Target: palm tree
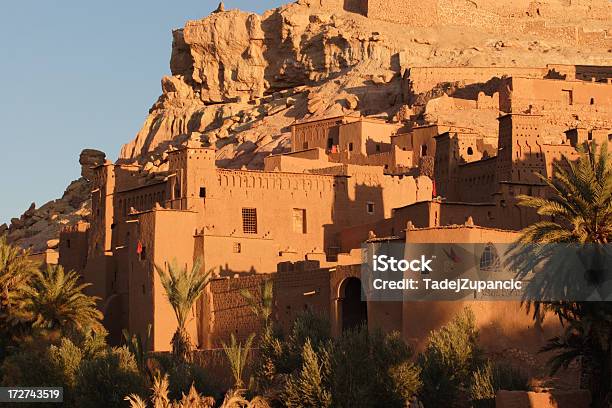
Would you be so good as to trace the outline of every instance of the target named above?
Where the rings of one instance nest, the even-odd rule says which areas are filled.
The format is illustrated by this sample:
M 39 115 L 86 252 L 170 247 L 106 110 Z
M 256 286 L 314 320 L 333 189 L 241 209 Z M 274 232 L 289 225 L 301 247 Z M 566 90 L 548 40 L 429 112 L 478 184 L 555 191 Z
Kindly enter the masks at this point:
M 34 263 L 28 259 L 29 252 L 8 244 L 6 236 L 0 236 L 0 349 L 2 349 L 30 328 L 29 327 L 29 316 L 25 310 L 22 299 L 24 290 L 28 287 L 30 280 L 36 269 Z
M 542 279 L 534 275 L 538 290 L 553 288 L 560 283 L 580 282 L 584 275 L 575 276 L 577 270 L 570 270 L 560 262 L 562 255 L 553 245 L 560 244 L 576 247 L 578 256 L 587 248 L 591 248 L 589 255 L 601 263 L 605 247 L 612 240 L 612 169 L 610 156 L 606 143 L 598 149 L 592 144 L 579 149 L 579 159 L 573 162 L 564 157 L 562 163 L 554 165 L 554 176 L 551 180 L 539 175 L 541 179 L 552 191 L 551 198 L 533 197 L 524 195 L 518 196 L 519 205 L 536 209 L 538 214 L 547 218 L 522 229 L 520 238 L 511 248 L 507 264 L 517 272 L 519 277 L 524 277 L 542 261 L 552 262 L 558 268 L 547 268 L 549 276 Z M 583 386 L 590 388 L 596 406 L 602 406 L 610 391 L 612 363 L 612 302 L 585 302 L 558 300 L 547 302 L 536 302 L 526 299 L 527 309 L 534 308 L 534 320 L 548 310 L 557 315 L 564 327 L 563 334 L 550 340 L 544 351 L 558 352 L 550 361 L 553 372 L 580 357 L 583 368 Z M 600 283 L 601 276 L 591 275 L 588 270 L 584 276 L 589 283 Z
M 166 273 L 163 267 L 155 266 L 169 302 L 174 311 L 178 325 L 171 342 L 174 356 L 181 362 L 187 362 L 191 360 L 192 345 L 190 337 L 186 329 L 186 324 L 189 313 L 193 306 L 196 300 L 200 297 L 210 280 L 212 270 L 205 273 L 201 273 L 201 269 L 202 263 L 200 259 L 196 260 L 191 270 L 189 272 L 186 267 L 180 268 L 175 258 L 168 266 L 168 272 Z
M 236 389 L 240 389 L 244 387 L 243 374 L 246 367 L 254 338 L 254 334 L 251 334 L 247 339 L 244 345 L 241 343 L 237 342 L 235 335 L 232 332 L 229 346 L 222 341 L 223 348 L 230 366 L 234 380 Z
M 27 286 L 36 269 L 35 265 L 29 258 L 29 252 L 8 244 L 6 236 L 0 236 L 0 319 L 4 321 L 8 320 L 15 316 L 20 310 L 19 303 L 23 291 Z
M 33 315 L 33 326 L 45 330 L 55 331 L 76 330 L 87 330 L 102 331 L 101 319 L 104 317 L 95 304 L 99 298 L 86 295 L 82 291 L 91 284 L 79 284 L 79 275 L 73 271 L 65 272 L 61 265 L 46 265 L 45 268 L 35 272 L 29 287 L 25 289 L 23 299 L 26 304 L 26 309 Z
M 247 289 L 243 289 L 240 293 L 245 298 L 254 314 L 263 322 L 265 331 L 268 331 L 270 326 L 270 321 L 273 311 L 273 281 L 269 279 L 262 284 L 261 293 L 261 297 L 260 299 Z

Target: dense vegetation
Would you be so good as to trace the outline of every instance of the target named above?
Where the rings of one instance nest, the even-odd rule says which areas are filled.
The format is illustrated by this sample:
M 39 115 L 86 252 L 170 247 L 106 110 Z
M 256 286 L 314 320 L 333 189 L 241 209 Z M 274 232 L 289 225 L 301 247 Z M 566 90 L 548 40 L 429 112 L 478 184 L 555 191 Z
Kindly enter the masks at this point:
M 347 331 L 337 338 L 331 336 L 328 321 L 311 312 L 305 312 L 297 318 L 288 333 L 283 333 L 275 327 L 271 317 L 272 282 L 264 282 L 259 302 L 254 294 L 242 293 L 265 328 L 257 337 L 252 336 L 243 343 L 232 337 L 224 349 L 234 386 L 223 394 L 215 393 L 215 381 L 203 368 L 192 362 L 192 344 L 185 330 L 184 317 L 208 282 L 208 274 L 197 277 L 197 267 L 190 271 L 171 265 L 167 272 L 159 269 L 170 302 L 180 323 L 172 341 L 173 353 L 165 354 L 147 352 L 149 339 L 124 331 L 124 346 L 109 347 L 101 321 L 102 316 L 95 306 L 97 299 L 83 293 L 86 287 L 74 272 L 66 272 L 59 266 L 50 266 L 40 269 L 27 260 L 27 253 L 9 245 L 0 237 L 1 329 L 2 333 L 0 379 L 3 386 L 64 386 L 64 407 L 146 407 L 149 400 L 154 407 L 179 408 L 202 407 L 401 407 L 420 398 L 428 407 L 456 399 L 465 403 L 447 406 L 468 406 L 472 400 L 491 400 L 494 392 L 508 384 L 498 380 L 496 365 L 484 358 L 477 344 L 477 335 L 472 314 L 467 310 L 439 332 L 432 332 L 428 348 L 417 358 L 397 333 L 385 334 L 362 327 Z M 440 384 L 445 384 L 446 392 L 439 391 Z M 521 380 L 519 389 L 527 385 Z

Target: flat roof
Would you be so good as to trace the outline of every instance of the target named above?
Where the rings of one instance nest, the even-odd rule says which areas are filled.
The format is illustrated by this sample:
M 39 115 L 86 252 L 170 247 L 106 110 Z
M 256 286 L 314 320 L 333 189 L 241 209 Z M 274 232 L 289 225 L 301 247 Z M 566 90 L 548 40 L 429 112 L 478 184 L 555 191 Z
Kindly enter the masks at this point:
M 361 116 L 343 115 L 340 115 L 336 116 L 324 117 L 322 118 L 299 121 L 296 120 L 295 122 L 290 125 L 292 126 L 318 122 L 331 120 L 343 118 L 350 118 L 359 119 L 360 117 Z
M 118 190 L 112 193 L 115 194 L 122 193 L 139 190 L 140 189 L 144 189 L 153 186 L 155 186 L 166 183 L 166 181 L 157 181 L 144 185 L 135 187 L 122 190 Z

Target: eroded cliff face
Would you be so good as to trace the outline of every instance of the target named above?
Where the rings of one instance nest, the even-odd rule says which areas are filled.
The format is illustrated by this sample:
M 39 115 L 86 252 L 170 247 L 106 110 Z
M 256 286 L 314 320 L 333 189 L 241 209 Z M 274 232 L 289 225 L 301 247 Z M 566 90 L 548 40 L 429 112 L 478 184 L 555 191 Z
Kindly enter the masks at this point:
M 612 18 L 607 0 L 582 0 L 571 7 L 590 7 L 587 12 L 598 18 L 584 21 L 581 33 L 593 33 L 593 42 L 576 35 L 576 41 L 568 41 L 566 34 L 573 35 L 571 30 L 555 27 L 557 8 L 536 7 L 538 3 L 524 1 L 527 12 L 495 14 L 478 2 L 438 1 L 435 15 L 428 24 L 401 24 L 389 22 L 389 1 L 378 18 L 367 18 L 378 13 L 350 12 L 352 1 L 330 0 L 300 0 L 259 15 L 236 10 L 215 12 L 203 19 L 189 22 L 172 33 L 171 74 L 161 79 L 161 95 L 151 108 L 139 133 L 121 149 L 119 161 L 143 163 L 142 177 L 157 177 L 167 169 L 167 151 L 191 139 L 207 142 L 217 147 L 217 165 L 224 167 L 260 169 L 266 155 L 288 151 L 290 123 L 312 117 L 352 113 L 379 117 L 392 121 L 415 119 L 421 123 L 442 121 L 464 125 L 465 116 L 458 107 L 459 100 L 446 100 L 446 95 L 454 96 L 458 86 L 451 84 L 427 86 L 416 95 L 409 92 L 403 75 L 409 67 L 543 67 L 550 64 L 612 65 Z M 7 230 L 12 241 L 35 250 L 43 250 L 47 240 L 55 237 L 59 228 L 87 217 L 88 185 L 84 177 L 69 189 L 70 207 L 63 208 L 65 199 L 60 199 L 61 212 L 47 209 L 54 205 L 48 204 L 28 212 L 42 211 L 36 217 L 28 215 L 14 220 L 11 226 L 0 226 L 0 233 Z M 495 108 L 469 115 L 477 132 L 494 135 L 497 124 Z M 503 30 L 495 29 L 497 16 L 512 19 L 517 18 L 516 30 L 511 25 Z M 421 18 L 406 11 L 404 3 L 395 6 L 399 17 Z M 476 19 L 469 21 L 448 8 L 451 4 Z
M 216 144 L 221 158 L 228 159 L 236 152 L 240 155 L 239 165 L 250 164 L 243 153 L 246 148 L 256 158 L 258 153 L 281 148 L 286 141 L 282 136 L 291 122 L 312 115 L 354 112 L 391 118 L 404 111 L 409 102 L 402 93 L 400 77 L 406 68 L 413 66 L 485 66 L 538 67 L 548 63 L 605 65 L 611 62 L 612 39 L 579 45 L 559 36 L 539 36 L 525 28 L 527 23 L 550 28 L 555 22 L 537 14 L 531 3 L 525 3 L 525 13 L 516 16 L 517 30 L 499 33 L 466 21 L 464 25 L 458 20 L 449 25 L 438 21 L 435 27 L 397 24 L 346 11 L 346 3 L 328 0 L 303 0 L 258 15 L 235 10 L 216 12 L 201 20 L 187 22 L 185 27 L 174 32 L 170 67 L 173 75 L 162 79 L 162 93 L 135 139 L 123 147 L 120 159 L 127 161 L 148 161 L 171 143 L 195 135 Z M 600 5 L 590 13 L 601 18 L 585 21 L 584 30 L 612 31 L 609 23 L 599 14 L 611 12 L 604 0 L 590 0 L 589 5 Z M 262 137 L 254 128 L 264 130 L 268 137 Z M 437 7 L 451 7 L 442 1 Z M 573 7 L 581 10 L 582 3 Z M 514 18 L 512 13 L 503 18 Z

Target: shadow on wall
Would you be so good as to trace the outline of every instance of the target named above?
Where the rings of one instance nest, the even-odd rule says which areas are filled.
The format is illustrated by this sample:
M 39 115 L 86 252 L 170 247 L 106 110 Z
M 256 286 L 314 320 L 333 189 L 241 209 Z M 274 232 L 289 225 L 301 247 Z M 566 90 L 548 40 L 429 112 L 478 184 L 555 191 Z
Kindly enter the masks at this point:
M 389 117 L 393 117 L 398 111 L 404 101 L 402 90 L 403 82 L 400 76 L 396 75 L 389 82 L 383 83 L 375 83 L 372 81 L 368 81 L 362 86 L 349 88 L 345 88 L 345 92 L 359 97 L 359 105 L 358 109 L 362 115 L 370 116 L 375 115 L 385 114 Z
M 343 9 L 346 11 L 360 14 L 367 17 L 368 0 L 344 0 Z
M 332 223 L 323 226 L 324 230 L 324 247 L 329 261 L 337 261 L 337 255 L 340 250 L 339 232 L 343 229 L 352 226 L 369 223 L 380 220 L 384 218 L 384 201 L 382 191 L 382 187 L 378 186 L 357 185 L 355 188 L 355 199 L 350 199 L 348 189 L 348 179 L 341 180 L 336 180 L 334 203 L 332 207 Z

